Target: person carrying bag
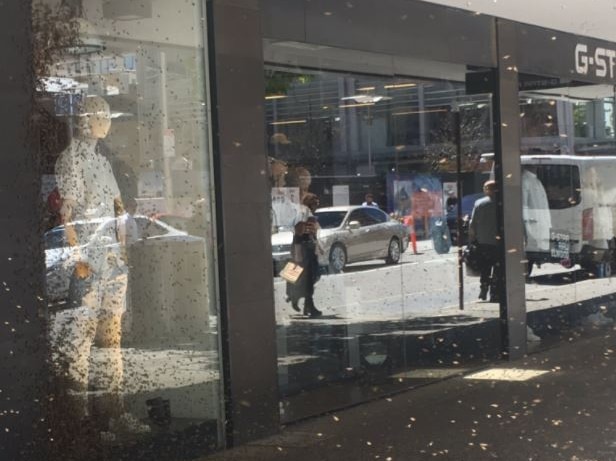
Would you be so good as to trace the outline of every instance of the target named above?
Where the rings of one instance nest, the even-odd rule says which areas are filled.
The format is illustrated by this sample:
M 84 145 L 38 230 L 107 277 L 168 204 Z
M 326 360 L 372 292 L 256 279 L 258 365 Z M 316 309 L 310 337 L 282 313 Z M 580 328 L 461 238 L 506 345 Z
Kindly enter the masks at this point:
M 287 282 L 286 290 L 287 296 L 287 301 L 291 303 L 293 309 L 299 312 L 299 300 L 304 297 L 304 307 L 303 311 L 304 315 L 311 317 L 319 317 L 322 313 L 314 306 L 314 286 L 319 278 L 319 267 L 317 253 L 318 244 L 316 235 L 317 227 L 316 220 L 311 216 L 307 221 L 303 221 L 296 224 L 294 231 L 293 244 L 291 250 L 292 261 L 288 263 L 282 271 L 287 272 L 288 278 L 281 273 L 281 275 Z M 294 267 L 290 266 L 292 263 Z

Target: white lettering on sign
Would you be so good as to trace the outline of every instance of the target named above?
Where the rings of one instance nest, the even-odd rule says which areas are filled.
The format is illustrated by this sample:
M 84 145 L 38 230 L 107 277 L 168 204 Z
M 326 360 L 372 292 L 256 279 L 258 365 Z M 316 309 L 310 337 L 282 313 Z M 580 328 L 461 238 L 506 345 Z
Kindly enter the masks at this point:
M 602 78 L 608 77 L 612 79 L 616 76 L 616 50 L 609 49 L 598 47 L 593 52 L 589 52 L 588 46 L 584 44 L 577 44 L 575 50 L 575 69 L 578 74 L 585 75 L 593 74 L 597 77 Z

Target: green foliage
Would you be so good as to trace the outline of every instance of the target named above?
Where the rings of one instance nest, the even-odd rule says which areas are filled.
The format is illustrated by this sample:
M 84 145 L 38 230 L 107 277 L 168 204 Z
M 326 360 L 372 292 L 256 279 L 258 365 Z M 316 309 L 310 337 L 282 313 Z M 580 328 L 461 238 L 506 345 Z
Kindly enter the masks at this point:
M 73 11 L 68 7 L 61 5 L 54 7 L 47 4 L 37 3 L 32 6 L 32 31 L 33 39 L 32 62 L 34 78 L 38 89 L 42 91 L 43 83 L 43 78 L 52 74 L 52 66 L 60 60 L 65 50 L 78 44 L 80 40 L 78 23 Z
M 273 70 L 266 70 L 265 74 L 266 90 L 265 89 L 266 95 L 286 95 L 290 87 L 294 84 L 306 84 L 311 82 L 314 78 L 314 76 L 309 74 L 298 74 Z

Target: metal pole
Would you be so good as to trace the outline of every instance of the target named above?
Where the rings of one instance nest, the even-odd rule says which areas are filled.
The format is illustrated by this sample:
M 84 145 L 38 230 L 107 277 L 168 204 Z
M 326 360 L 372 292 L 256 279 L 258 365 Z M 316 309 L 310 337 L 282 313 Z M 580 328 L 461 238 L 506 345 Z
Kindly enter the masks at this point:
M 175 204 L 172 199 L 174 193 L 173 188 L 172 167 L 171 163 L 173 159 L 165 149 L 165 136 L 168 134 L 169 122 L 167 88 L 167 72 L 166 53 L 161 51 L 159 57 L 160 68 L 159 93 L 160 100 L 161 130 L 162 131 L 160 140 L 161 144 L 161 150 L 164 172 L 164 188 L 163 195 L 165 199 L 165 208 L 166 212 L 175 213 Z
M 458 263 L 459 304 L 459 309 L 464 311 L 464 279 L 463 256 L 463 248 L 461 244 L 462 232 L 462 201 L 463 187 L 461 179 L 462 159 L 461 120 L 459 107 L 453 109 L 454 140 L 456 147 L 456 174 L 457 196 L 457 217 L 456 221 L 457 229 Z
M 372 176 L 372 163 L 371 142 L 372 119 L 371 116 L 370 111 L 370 107 L 367 108 L 368 118 L 368 174 Z

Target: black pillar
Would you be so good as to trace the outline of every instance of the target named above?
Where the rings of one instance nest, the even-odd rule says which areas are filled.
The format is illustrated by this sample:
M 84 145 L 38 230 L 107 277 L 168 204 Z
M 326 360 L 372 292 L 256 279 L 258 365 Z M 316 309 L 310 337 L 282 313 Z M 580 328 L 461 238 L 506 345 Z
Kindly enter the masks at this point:
M 269 175 L 265 143 L 264 114 L 264 69 L 262 49 L 261 17 L 258 0 L 209 0 L 208 5 L 208 30 L 214 159 L 217 190 L 217 208 L 222 326 L 223 354 L 227 400 L 227 442 L 236 445 L 277 431 L 279 426 L 279 399 L 277 387 L 276 340 L 272 272 Z
M 518 86 L 517 54 L 514 24 L 508 21 L 497 19 L 497 81 L 495 97 L 495 178 L 498 183 L 500 208 L 499 219 L 501 228 L 504 268 L 503 274 L 505 285 L 501 307 L 501 317 L 504 348 L 504 352 L 509 359 L 518 358 L 526 353 L 526 322 L 523 233 L 520 148 L 520 120 Z
M 0 112 L 0 413 L 0 460 L 19 460 L 44 459 L 39 450 L 47 437 L 41 429 L 44 425 L 44 416 L 41 410 L 45 385 L 44 350 L 44 314 L 42 303 L 42 282 L 44 275 L 44 254 L 40 244 L 40 179 L 37 156 L 33 147 L 30 124 L 33 113 L 33 76 L 31 70 L 31 1 L 11 1 L 0 4 L 0 40 L 3 50 L 3 69 L 0 75 L 0 98 L 2 105 Z

